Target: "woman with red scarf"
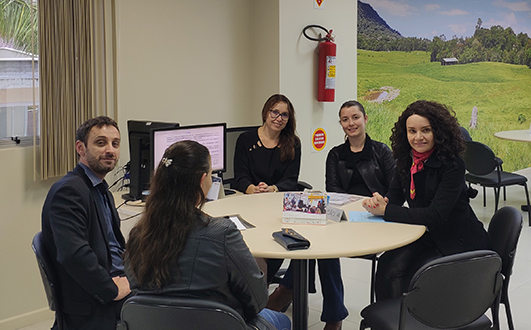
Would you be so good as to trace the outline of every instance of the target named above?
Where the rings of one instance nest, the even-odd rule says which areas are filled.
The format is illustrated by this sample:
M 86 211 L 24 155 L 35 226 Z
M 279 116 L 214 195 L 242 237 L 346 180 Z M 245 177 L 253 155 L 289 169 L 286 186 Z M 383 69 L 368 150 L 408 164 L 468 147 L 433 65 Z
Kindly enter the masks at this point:
M 466 149 L 455 114 L 444 105 L 428 101 L 416 101 L 408 106 L 396 122 L 392 131 L 391 139 L 393 155 L 397 162 L 397 172 L 386 196 L 375 193 L 372 198 L 363 201 L 363 206 L 374 215 L 382 215 L 386 221 L 424 225 L 427 229 L 426 233 L 418 240 L 406 246 L 386 252 L 379 259 L 376 277 L 376 300 L 396 297 L 407 291 L 410 280 L 416 271 L 426 262 L 439 257 L 468 251 L 488 248 L 488 238 L 482 223 L 478 220 L 469 203 L 468 189 L 465 183 L 465 164 L 461 156 Z M 403 206 L 405 201 L 409 207 Z

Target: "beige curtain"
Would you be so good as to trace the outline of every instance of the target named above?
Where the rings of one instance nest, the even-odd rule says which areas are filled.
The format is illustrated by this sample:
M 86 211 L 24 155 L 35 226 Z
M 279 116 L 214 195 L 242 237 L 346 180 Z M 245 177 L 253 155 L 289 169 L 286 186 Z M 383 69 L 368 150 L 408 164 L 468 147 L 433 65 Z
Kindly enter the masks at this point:
M 106 115 L 116 120 L 115 63 L 115 45 L 114 0 L 39 0 L 39 53 L 41 118 L 40 165 L 41 180 L 63 175 L 77 165 L 77 156 L 75 150 L 75 132 L 78 126 L 88 119 L 100 115 Z

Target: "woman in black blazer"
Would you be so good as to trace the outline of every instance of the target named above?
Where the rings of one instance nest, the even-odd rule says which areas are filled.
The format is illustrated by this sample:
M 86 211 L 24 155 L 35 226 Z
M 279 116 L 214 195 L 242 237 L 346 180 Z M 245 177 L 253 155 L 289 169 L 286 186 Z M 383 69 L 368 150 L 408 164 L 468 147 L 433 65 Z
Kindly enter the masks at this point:
M 438 257 L 473 250 L 488 248 L 488 239 L 482 223 L 478 221 L 469 203 L 468 189 L 465 183 L 465 165 L 461 156 L 466 148 L 455 116 L 445 105 L 428 101 L 416 101 L 408 106 L 394 125 L 391 138 L 393 154 L 397 162 L 397 171 L 387 196 L 376 194 L 371 198 L 363 201 L 363 206 L 373 214 L 383 216 L 386 221 L 424 225 L 427 229 L 426 233 L 418 240 L 404 247 L 386 252 L 380 257 L 376 277 L 376 300 L 399 296 L 407 291 L 410 280 L 414 274 L 424 263 Z M 409 207 L 402 206 L 406 201 Z
M 375 141 L 370 138 L 365 129 L 368 119 L 363 105 L 356 101 L 346 101 L 339 110 L 339 121 L 345 133 L 345 142 L 331 149 L 326 160 L 326 192 L 333 192 L 354 194 L 370 197 L 375 192 L 385 195 L 388 190 L 395 172 L 396 163 L 388 146 L 381 142 Z

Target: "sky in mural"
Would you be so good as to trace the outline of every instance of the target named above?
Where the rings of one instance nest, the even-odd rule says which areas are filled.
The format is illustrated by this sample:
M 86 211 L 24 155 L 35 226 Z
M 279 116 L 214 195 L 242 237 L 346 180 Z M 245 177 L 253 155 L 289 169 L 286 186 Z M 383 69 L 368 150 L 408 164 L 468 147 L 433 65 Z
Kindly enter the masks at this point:
M 531 37 L 531 0 L 515 1 L 501 0 L 370 0 L 360 0 L 364 2 L 370 4 L 388 24 L 392 28 L 398 31 L 405 37 L 418 37 L 431 39 L 435 36 L 445 35 L 448 40 L 454 36 L 461 37 L 469 37 L 473 35 L 478 18 L 482 19 L 482 27 L 489 28 L 494 25 L 500 25 L 504 28 L 511 27 L 516 34 L 522 32 Z

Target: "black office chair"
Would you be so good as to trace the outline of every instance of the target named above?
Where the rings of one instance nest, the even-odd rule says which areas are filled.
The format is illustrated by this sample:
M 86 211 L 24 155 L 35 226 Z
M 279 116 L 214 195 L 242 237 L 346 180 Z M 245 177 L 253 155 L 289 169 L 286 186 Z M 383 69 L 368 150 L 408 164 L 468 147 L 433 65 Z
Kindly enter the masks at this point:
M 499 158 L 495 156 L 494 152 L 486 145 L 475 141 L 466 141 L 466 150 L 464 159 L 468 173 L 465 174 L 465 178 L 469 185 L 476 184 L 483 186 L 483 205 L 486 206 L 486 187 L 490 187 L 494 188 L 495 198 L 495 211 L 498 211 L 499 197 L 501 188 L 503 187 L 504 193 L 504 202 L 506 199 L 506 186 L 515 185 L 520 185 L 524 187 L 527 200 L 528 213 L 529 217 L 529 224 L 531 227 L 531 211 L 529 195 L 527 185 L 527 178 L 522 175 L 503 171 L 502 165 L 503 161 Z
M 520 211 L 513 207 L 506 206 L 498 210 L 494 215 L 489 223 L 488 232 L 489 237 L 492 248 L 502 259 L 502 268 L 501 272 L 504 278 L 500 302 L 505 305 L 508 324 L 510 330 L 514 330 L 514 328 L 508 294 L 509 283 L 515 259 L 516 250 L 523 223 L 523 218 Z
M 122 330 L 147 330 L 151 329 L 162 330 L 187 330 L 194 329 L 201 330 L 206 329 L 229 330 L 247 330 L 248 326 L 239 313 L 227 305 L 212 301 L 188 297 L 183 297 L 156 295 L 137 295 L 128 299 L 124 304 L 121 311 L 121 316 L 122 322 L 117 329 Z
M 362 320 L 360 324 L 360 330 L 371 328 L 371 330 L 420 330 L 456 328 L 461 330 L 470 329 L 491 329 L 492 323 L 485 314 L 488 309 L 492 308 L 494 324 L 494 329 L 498 329 L 495 305 L 499 304 L 500 290 L 503 281 L 501 273 L 502 262 L 499 256 L 493 251 L 481 250 L 462 253 L 439 258 L 427 263 L 419 269 L 411 280 L 409 290 L 400 297 L 381 300 L 364 308 L 361 312 Z
M 59 286 L 58 277 L 54 265 L 53 260 L 45 246 L 42 240 L 42 232 L 38 232 L 34 237 L 32 243 L 32 248 L 35 254 L 46 294 L 50 310 L 55 312 L 55 320 L 54 329 L 63 330 L 63 319 L 59 296 Z

